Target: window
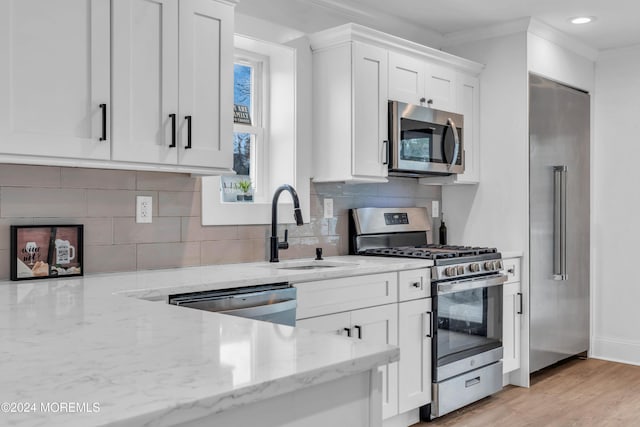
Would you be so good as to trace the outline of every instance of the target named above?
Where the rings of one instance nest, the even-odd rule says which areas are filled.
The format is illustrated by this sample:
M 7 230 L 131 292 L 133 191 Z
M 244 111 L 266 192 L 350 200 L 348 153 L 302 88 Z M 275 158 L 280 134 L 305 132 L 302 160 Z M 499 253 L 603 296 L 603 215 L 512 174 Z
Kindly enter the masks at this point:
M 254 199 L 259 200 L 265 199 L 265 191 L 269 186 L 268 177 L 265 173 L 268 168 L 268 138 L 265 130 L 266 88 L 264 82 L 268 81 L 267 68 L 268 63 L 266 58 L 253 53 L 238 51 L 235 56 L 234 67 L 234 139 L 233 143 L 234 151 L 233 168 L 237 176 L 224 178 L 223 189 L 227 186 L 233 186 L 241 180 L 250 180 Z M 223 201 L 234 201 L 226 200 L 223 192 Z
M 305 222 L 309 221 L 310 194 L 309 196 L 311 143 L 311 53 L 307 39 L 303 38 L 290 42 L 291 46 L 247 36 L 236 34 L 234 40 L 236 49 L 234 59 L 236 65 L 249 67 L 250 70 L 239 68 L 240 77 L 250 81 L 250 96 L 243 100 L 239 97 L 242 108 L 236 108 L 240 120 L 241 116 L 251 123 L 234 123 L 234 131 L 238 134 L 231 143 L 237 141 L 236 158 L 237 172 L 249 174 L 256 191 L 252 203 L 239 203 L 238 192 L 225 186 L 225 181 L 235 179 L 239 188 L 239 176 L 212 176 L 202 177 L 202 225 L 271 224 L 271 196 L 277 187 L 286 183 L 294 186 L 299 196 Z M 283 196 L 279 202 L 283 207 L 279 212 L 279 223 L 293 223 L 291 200 Z M 298 68 L 309 72 L 298 73 Z

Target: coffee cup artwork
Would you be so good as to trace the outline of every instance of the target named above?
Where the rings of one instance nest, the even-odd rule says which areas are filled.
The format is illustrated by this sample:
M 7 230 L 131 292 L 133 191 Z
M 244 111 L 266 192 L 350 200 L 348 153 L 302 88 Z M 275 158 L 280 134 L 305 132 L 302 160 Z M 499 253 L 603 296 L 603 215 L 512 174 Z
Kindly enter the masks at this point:
M 78 276 L 83 274 L 83 225 L 54 225 L 52 226 L 11 226 L 11 280 L 22 280 L 58 277 Z

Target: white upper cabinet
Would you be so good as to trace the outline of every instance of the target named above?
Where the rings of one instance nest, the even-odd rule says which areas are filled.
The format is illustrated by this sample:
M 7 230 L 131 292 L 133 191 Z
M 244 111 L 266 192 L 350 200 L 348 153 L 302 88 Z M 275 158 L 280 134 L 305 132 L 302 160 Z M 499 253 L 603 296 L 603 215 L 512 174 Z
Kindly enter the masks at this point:
M 389 99 L 416 105 L 421 105 L 447 111 L 457 112 L 456 83 L 456 69 L 439 65 L 425 59 L 396 52 L 389 51 Z
M 423 60 L 410 56 L 395 52 L 389 52 L 389 80 L 388 91 L 389 99 L 393 101 L 398 101 L 416 105 L 422 105 L 425 101 L 426 64 Z
M 113 52 L 113 159 L 123 161 L 176 164 L 178 157 L 177 143 L 172 147 L 178 132 L 173 129 L 174 119 L 177 127 L 178 101 L 178 0 L 131 0 L 114 2 L 112 7 L 114 27 Z
M 181 165 L 210 167 L 231 170 L 233 166 L 233 24 L 233 6 L 210 0 L 180 0 L 180 38 L 179 131 L 180 136 L 179 161 Z
M 132 0 L 113 3 L 114 35 L 114 68 L 113 160 L 225 169 L 232 169 L 232 94 L 233 6 L 209 0 Z
M 31 0 L 0 0 L 0 57 L 4 59 L 0 65 L 0 154 L 64 157 L 82 159 L 108 159 L 110 155 L 108 124 L 110 104 L 110 0 L 65 0 L 53 1 Z
M 427 63 L 426 68 L 425 96 L 427 105 L 436 109 L 459 113 L 460 112 L 456 97 L 456 69 L 435 64 Z
M 355 24 L 348 24 L 310 35 L 313 57 L 313 180 L 317 182 L 387 182 L 389 157 L 388 101 L 399 101 L 465 115 L 464 133 L 469 135 L 469 146 L 473 145 L 467 154 L 467 161 L 471 160 L 471 171 L 460 182 L 477 182 L 477 154 L 479 144 L 477 128 L 478 84 L 477 76 L 482 69 L 482 65 L 453 55 Z M 459 181 L 456 176 L 421 178 L 423 184 L 440 184 Z
M 458 183 L 478 183 L 480 178 L 479 145 L 479 78 L 459 73 L 457 87 L 457 100 L 458 112 L 464 115 L 463 137 L 464 139 L 464 150 L 465 172 L 456 176 Z
M 145 0 L 113 1 L 107 0 L 0 0 L 0 56 L 6 59 L 0 65 L 0 162 L 124 169 L 156 170 L 207 174 L 230 171 L 233 164 L 233 2 L 220 0 Z
M 314 116 L 313 147 L 314 180 L 318 182 L 327 181 L 370 182 L 386 182 L 388 157 L 387 124 L 387 105 L 388 65 L 387 50 L 378 47 L 356 42 L 348 42 L 315 50 L 313 56 L 313 112 Z
M 387 176 L 387 109 L 387 52 L 383 49 L 354 42 L 353 47 L 353 111 L 353 153 L 352 165 L 353 175 L 361 177 L 383 178 Z

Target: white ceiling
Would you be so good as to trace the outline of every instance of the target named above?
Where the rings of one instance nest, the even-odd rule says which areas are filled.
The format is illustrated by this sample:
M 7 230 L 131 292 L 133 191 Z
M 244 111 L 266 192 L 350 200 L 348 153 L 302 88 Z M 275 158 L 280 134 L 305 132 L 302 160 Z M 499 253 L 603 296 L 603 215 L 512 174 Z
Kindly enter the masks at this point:
M 637 16 L 640 12 L 640 1 L 636 0 L 267 0 L 240 0 L 238 12 L 290 26 L 304 32 L 313 32 L 347 22 L 356 22 L 390 32 L 394 28 L 399 30 L 401 36 L 420 40 L 415 41 L 435 43 L 436 38 L 460 31 L 489 26 L 527 17 L 533 17 L 596 49 L 601 50 L 640 44 L 640 24 Z M 584 16 L 597 16 L 595 22 L 585 25 L 573 25 L 568 22 L 569 17 Z M 412 33 L 423 32 L 419 37 L 410 37 Z

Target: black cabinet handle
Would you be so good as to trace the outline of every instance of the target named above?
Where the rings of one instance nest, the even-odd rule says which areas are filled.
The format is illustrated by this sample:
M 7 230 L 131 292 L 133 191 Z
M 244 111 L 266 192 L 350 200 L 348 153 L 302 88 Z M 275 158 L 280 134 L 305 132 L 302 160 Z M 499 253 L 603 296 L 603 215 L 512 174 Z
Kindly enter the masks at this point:
M 351 329 L 349 328 L 344 328 L 344 332 L 345 331 L 347 332 L 347 336 L 350 337 L 351 337 Z
M 172 141 L 169 147 L 172 148 L 176 147 L 176 114 L 168 114 L 171 119 L 171 141 Z
M 517 294 L 519 297 L 519 311 L 516 313 L 519 314 L 523 314 L 523 294 L 519 292 Z
M 384 158 L 383 165 L 388 165 L 389 161 L 389 145 L 388 147 L 389 142 L 386 140 L 384 141 L 383 142 L 383 150 Z
M 100 104 L 99 107 L 101 109 L 102 121 L 101 138 L 100 136 L 99 141 L 106 141 L 107 139 L 107 105 L 105 104 Z
M 184 117 L 187 121 L 187 145 L 183 148 L 187 149 L 191 149 L 192 147 L 192 117 L 193 116 L 189 115 Z
M 362 330 L 361 326 L 357 325 L 356 325 L 353 327 L 357 330 L 358 334 L 358 338 L 361 339 L 362 339 Z

